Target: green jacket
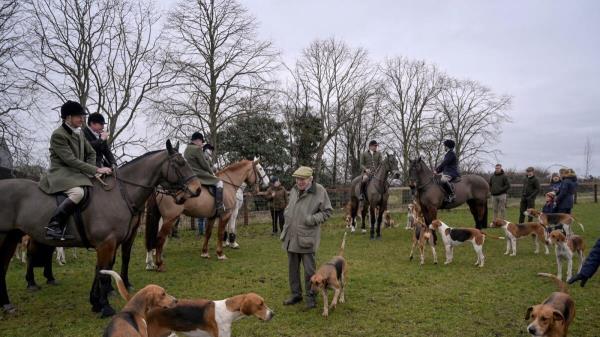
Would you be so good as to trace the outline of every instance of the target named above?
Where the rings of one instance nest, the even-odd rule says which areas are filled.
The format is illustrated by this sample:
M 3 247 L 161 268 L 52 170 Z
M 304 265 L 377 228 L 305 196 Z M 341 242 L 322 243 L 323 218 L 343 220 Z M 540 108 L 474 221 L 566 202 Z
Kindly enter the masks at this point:
M 522 199 L 530 200 L 534 200 L 539 193 L 540 189 L 540 184 L 537 178 L 538 177 L 532 176 L 531 178 L 527 177 L 526 176 L 523 182 L 522 196 Z
M 320 225 L 326 221 L 331 215 L 333 210 L 326 190 L 322 185 L 313 182 L 310 188 L 301 194 L 296 185 L 290 191 L 288 207 L 284 210 L 285 224 L 280 237 L 283 242 L 282 246 L 285 251 L 296 253 L 315 253 L 319 247 L 320 239 Z
M 367 169 L 371 169 L 371 171 L 372 171 L 377 168 L 380 164 L 382 160 L 381 153 L 379 152 L 374 152 L 372 156 L 369 150 L 363 152 L 360 157 L 360 164 L 361 172 L 363 172 Z M 370 173 L 374 173 L 376 172 L 372 172 Z
M 208 161 L 207 160 L 201 147 L 194 144 L 189 144 L 186 148 L 184 152 L 184 157 L 192 169 L 203 185 L 215 185 L 219 182 L 219 178 L 215 176 Z
M 272 186 L 268 188 L 265 195 L 265 199 L 272 202 L 272 208 L 277 211 L 283 210 L 286 208 L 288 201 L 288 194 L 284 186 L 280 185 L 279 187 Z M 275 196 L 270 195 L 274 192 Z
M 491 195 L 496 196 L 500 195 L 505 194 L 509 191 L 511 185 L 504 171 L 499 174 L 493 174 L 490 178 L 489 183 Z
M 46 193 L 51 194 L 61 192 L 79 186 L 93 186 L 90 178 L 96 174 L 96 156 L 95 151 L 86 139 L 82 133 L 78 134 L 73 131 L 64 123 L 52 133 L 50 140 L 50 168 L 47 174 L 43 176 L 39 183 L 40 189 Z

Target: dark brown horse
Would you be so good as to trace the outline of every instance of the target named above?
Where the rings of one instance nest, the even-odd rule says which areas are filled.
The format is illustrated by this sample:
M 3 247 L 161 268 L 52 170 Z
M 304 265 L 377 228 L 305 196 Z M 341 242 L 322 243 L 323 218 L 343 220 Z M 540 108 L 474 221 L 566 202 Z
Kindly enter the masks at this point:
M 370 239 L 381 239 L 381 226 L 383 214 L 387 209 L 387 204 L 389 195 L 388 191 L 387 178 L 389 173 L 398 171 L 398 161 L 395 156 L 395 154 L 392 150 L 388 150 L 380 165 L 376 168 L 373 176 L 366 186 L 366 200 L 364 200 L 361 212 L 362 222 L 362 232 L 366 233 L 365 224 L 365 218 L 368 209 L 370 217 Z M 356 227 L 356 218 L 360 204 L 358 197 L 360 193 L 360 186 L 362 179 L 362 174 L 352 180 L 351 187 L 351 198 L 350 202 L 351 212 L 351 232 L 354 232 Z
M 418 159 L 410 160 L 409 167 L 409 176 L 417 191 L 416 198 L 421 208 L 423 216 L 427 225 L 437 218 L 437 213 L 438 209 L 451 209 L 457 207 L 466 202 L 469 207 L 475 221 L 476 229 L 487 228 L 487 218 L 488 214 L 487 201 L 489 193 L 489 186 L 486 180 L 480 176 L 476 175 L 464 175 L 455 185 L 455 201 L 449 204 L 444 201 L 446 196 L 442 188 L 438 183 L 438 178 L 430 169 L 420 157 Z
M 44 194 L 39 188 L 37 182 L 21 179 L 0 180 L 0 249 L 0 304 L 6 312 L 12 313 L 17 310 L 10 304 L 6 283 L 6 274 L 10 260 L 21 236 L 25 233 L 31 236 L 33 240 L 45 245 L 56 246 L 85 247 L 87 243 L 96 249 L 97 255 L 96 270 L 90 296 L 93 312 L 101 312 L 103 317 L 114 314 L 114 310 L 110 305 L 107 297 L 110 284 L 110 276 L 97 273 L 102 269 L 111 269 L 114 262 L 115 253 L 119 245 L 123 245 L 123 255 L 129 256 L 135 235 L 136 224 L 144 204 L 157 185 L 168 186 L 177 202 L 182 203 L 189 198 L 197 196 L 200 189 L 200 183 L 184 159 L 168 141 L 166 145 L 167 150 L 149 152 L 115 170 L 114 175 L 106 179 L 107 187 L 95 181 L 92 190 L 89 204 L 82 213 L 85 237 L 81 235 L 72 223 L 66 231 L 75 236 L 75 240 L 63 241 L 46 240 L 44 227 L 49 221 L 56 207 L 55 196 Z

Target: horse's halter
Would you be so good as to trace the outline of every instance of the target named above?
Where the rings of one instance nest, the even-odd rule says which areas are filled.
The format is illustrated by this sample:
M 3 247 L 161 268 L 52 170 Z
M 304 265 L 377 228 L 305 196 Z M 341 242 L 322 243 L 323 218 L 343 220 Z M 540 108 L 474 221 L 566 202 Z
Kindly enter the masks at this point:
M 198 195 L 194 192 L 189 188 L 189 181 L 195 178 L 196 176 L 195 174 L 185 177 L 182 173 L 177 167 L 176 158 L 181 155 L 178 153 L 173 153 L 165 160 L 169 160 L 169 164 L 165 178 L 166 182 L 165 184 L 161 181 L 162 190 L 159 192 L 161 193 L 173 196 L 175 197 L 179 192 L 187 193 L 193 197 Z M 177 183 L 170 183 L 168 180 L 172 169 L 177 178 Z
M 416 165 L 419 164 L 419 166 L 421 165 L 420 161 L 422 160 L 420 159 L 410 163 L 411 168 L 414 173 L 414 178 L 411 174 L 410 180 L 414 183 L 414 185 L 417 190 L 421 190 L 433 182 L 433 176 L 431 176 L 429 180 L 423 184 L 419 185 L 418 182 L 418 174 Z
M 258 191 L 260 182 L 262 182 L 267 173 L 263 174 L 258 169 L 257 167 L 258 161 L 253 161 L 252 164 L 252 170 L 254 174 L 255 178 L 255 180 L 253 184 L 255 186 L 255 190 Z M 226 170 L 224 173 L 225 175 L 229 180 L 230 181 L 223 180 L 223 182 L 228 184 L 232 186 L 236 189 L 238 189 L 242 186 L 237 185 L 232 182 L 232 179 Z

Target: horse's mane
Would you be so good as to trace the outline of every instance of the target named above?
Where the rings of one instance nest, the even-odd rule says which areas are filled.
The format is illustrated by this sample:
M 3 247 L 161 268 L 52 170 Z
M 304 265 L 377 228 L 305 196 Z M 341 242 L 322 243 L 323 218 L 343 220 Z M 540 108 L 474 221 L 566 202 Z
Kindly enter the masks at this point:
M 120 168 L 122 168 L 132 164 L 148 156 L 161 152 L 166 150 L 155 150 L 146 153 L 131 160 L 132 161 L 127 162 L 120 166 Z
M 223 172 L 237 169 L 242 166 L 247 164 L 250 160 L 245 159 L 231 164 L 230 164 L 217 172 L 217 175 L 223 173 Z

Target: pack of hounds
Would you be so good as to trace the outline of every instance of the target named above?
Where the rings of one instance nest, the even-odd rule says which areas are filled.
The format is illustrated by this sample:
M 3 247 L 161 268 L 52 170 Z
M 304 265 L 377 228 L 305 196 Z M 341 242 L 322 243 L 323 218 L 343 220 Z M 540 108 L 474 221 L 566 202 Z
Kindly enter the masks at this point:
M 573 254 L 579 257 L 579 271 L 583 265 L 585 246 L 583 238 L 573 233 L 573 225 L 578 224 L 583 231 L 585 227 L 570 214 L 546 214 L 529 208 L 524 215 L 535 217 L 538 221 L 516 224 L 504 219 L 496 219 L 490 224 L 490 228 L 502 228 L 504 236 L 496 237 L 474 228 L 454 228 L 437 218 L 427 227 L 421 212 L 417 202 L 409 204 L 405 229 L 412 231 L 411 261 L 415 247 L 419 249 L 421 266 L 425 263 L 425 245 L 430 246 L 435 264 L 437 259 L 433 232 L 437 232 L 442 241 L 446 255 L 445 265 L 452 263 L 454 247 L 467 242 L 471 243 L 476 254 L 476 266 L 483 267 L 485 262 L 483 247 L 486 237 L 506 240 L 506 255 L 517 256 L 517 238 L 534 237 L 535 253 L 539 253 L 540 244 L 544 246 L 545 254 L 549 254 L 549 245 L 554 246 L 558 274 L 541 273 L 537 275 L 553 279 L 558 284 L 558 291 L 553 293 L 541 303 L 528 308 L 525 317 L 529 322 L 526 330 L 533 336 L 567 336 L 569 326 L 575 318 L 575 304 L 562 280 L 562 265 L 564 260 L 567 265 L 567 279 L 572 277 Z M 127 302 L 120 312 L 111 319 L 102 336 L 110 337 L 131 336 L 176 337 L 175 333 L 186 336 L 230 337 L 233 322 L 245 317 L 254 317 L 263 321 L 270 321 L 275 315 L 261 296 L 255 293 L 247 293 L 220 300 L 196 299 L 177 299 L 166 293 L 165 289 L 157 285 L 148 285 L 133 295 L 129 294 L 119 274 L 111 270 L 104 270 L 100 273 L 111 275 L 117 284 L 118 292 Z M 345 303 L 345 290 L 348 279 L 348 268 L 344 254 L 347 233 L 345 231 L 338 254 L 322 265 L 310 279 L 312 292 L 322 293 L 324 318 L 340 303 Z M 30 240 L 25 236 L 16 255 L 19 260 L 26 261 Z M 385 228 L 398 227 L 387 210 L 384 216 Z M 57 262 L 65 264 L 64 250 L 60 247 L 57 251 Z M 333 290 L 333 298 L 329 304 L 328 289 Z M 345 219 L 349 227 L 349 215 Z

